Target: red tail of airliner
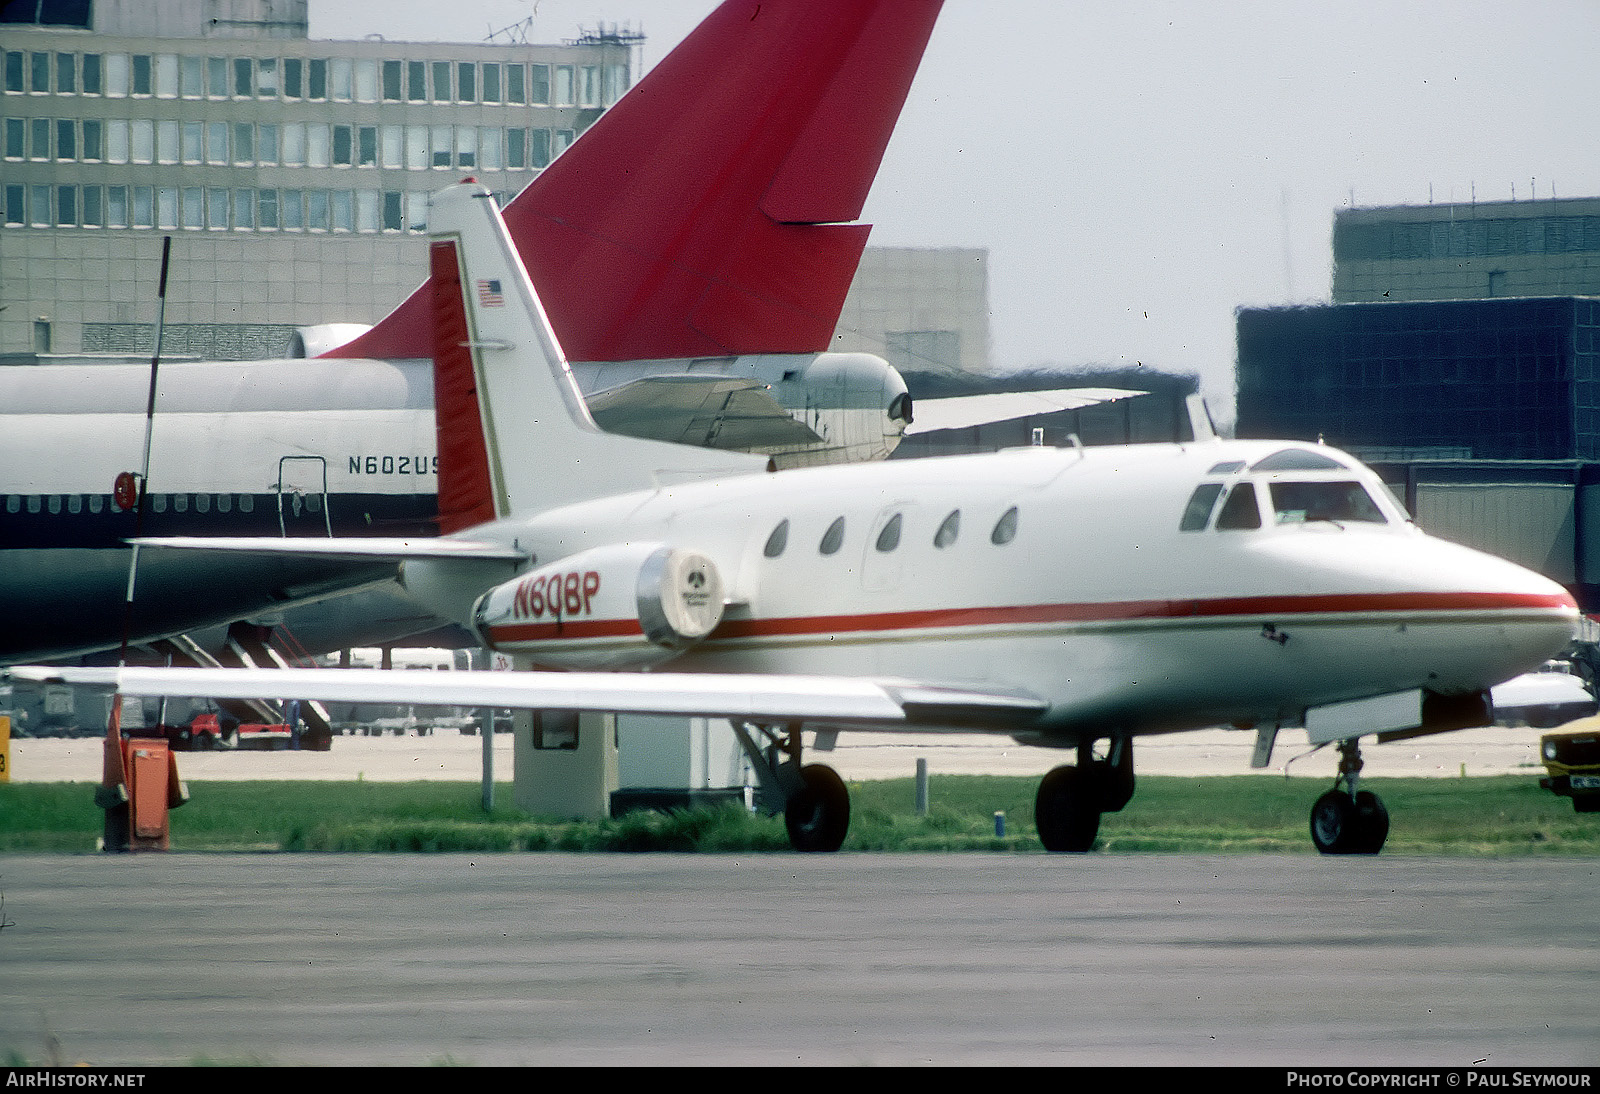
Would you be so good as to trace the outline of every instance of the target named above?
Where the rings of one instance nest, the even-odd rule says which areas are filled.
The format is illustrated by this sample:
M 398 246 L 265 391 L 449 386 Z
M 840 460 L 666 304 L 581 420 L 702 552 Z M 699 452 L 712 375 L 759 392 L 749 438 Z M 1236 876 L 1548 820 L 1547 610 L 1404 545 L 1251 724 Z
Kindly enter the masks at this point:
M 569 360 L 616 361 L 764 353 L 802 353 L 826 351 L 870 228 L 855 224 L 934 24 L 942 0 L 728 0 L 507 206 L 505 220 Z M 404 359 L 433 355 L 431 295 L 425 285 L 369 332 L 326 356 Z

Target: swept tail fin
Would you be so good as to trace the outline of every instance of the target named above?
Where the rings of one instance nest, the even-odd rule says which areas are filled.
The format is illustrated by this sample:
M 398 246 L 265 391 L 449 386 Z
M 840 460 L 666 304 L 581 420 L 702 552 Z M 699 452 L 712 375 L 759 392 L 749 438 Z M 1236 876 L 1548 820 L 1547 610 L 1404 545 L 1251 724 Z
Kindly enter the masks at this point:
M 870 229 L 853 222 L 859 215 L 941 7 L 939 0 L 727 0 L 508 205 L 505 219 L 570 360 L 585 361 L 651 360 L 754 353 L 805 353 L 826 351 Z M 425 285 L 372 330 L 325 357 L 424 358 L 433 346 L 431 294 Z
M 764 458 L 605 434 L 593 422 L 544 310 L 488 189 L 470 181 L 441 190 L 433 199 L 430 255 L 435 313 L 435 401 L 439 434 L 441 531 L 450 533 L 498 518 L 690 478 L 761 472 L 767 465 Z

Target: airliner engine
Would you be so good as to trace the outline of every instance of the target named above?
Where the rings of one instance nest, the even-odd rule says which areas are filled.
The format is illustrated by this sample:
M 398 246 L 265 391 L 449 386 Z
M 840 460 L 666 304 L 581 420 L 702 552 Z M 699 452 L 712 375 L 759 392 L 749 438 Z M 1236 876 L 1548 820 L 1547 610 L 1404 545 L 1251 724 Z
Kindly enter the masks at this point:
M 473 613 L 474 624 L 487 646 L 529 656 L 541 667 L 597 670 L 646 667 L 669 660 L 710 633 L 721 620 L 724 608 L 724 585 L 713 562 L 704 555 L 654 542 L 597 547 L 549 564 L 496 587 L 478 600 Z

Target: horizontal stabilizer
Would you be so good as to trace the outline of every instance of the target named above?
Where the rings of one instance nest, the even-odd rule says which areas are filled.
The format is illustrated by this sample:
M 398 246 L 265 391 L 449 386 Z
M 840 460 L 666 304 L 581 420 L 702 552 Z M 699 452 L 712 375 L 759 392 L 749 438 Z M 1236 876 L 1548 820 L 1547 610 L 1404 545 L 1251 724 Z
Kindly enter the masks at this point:
M 745 450 L 818 443 L 822 439 L 806 425 L 792 417 L 772 395 L 767 385 L 745 378 L 694 374 L 644 377 L 587 397 L 588 407 L 597 424 L 606 431 L 635 437 L 704 447 Z
M 923 685 L 903 681 L 802 675 L 575 672 L 449 672 L 367 669 L 321 669 L 71 668 L 29 666 L 10 670 L 13 679 L 112 688 L 125 695 L 280 699 L 288 695 L 307 700 L 726 717 L 753 721 L 846 723 L 885 729 L 952 726 L 1009 729 L 1036 719 L 1049 705 L 1034 697 L 1010 691 L 990 691 Z
M 1106 388 L 1071 388 L 1063 389 L 1001 393 L 919 400 L 915 404 L 915 420 L 904 430 L 907 436 L 939 430 L 965 428 L 1070 410 L 1075 410 L 1147 394 L 1141 391 Z

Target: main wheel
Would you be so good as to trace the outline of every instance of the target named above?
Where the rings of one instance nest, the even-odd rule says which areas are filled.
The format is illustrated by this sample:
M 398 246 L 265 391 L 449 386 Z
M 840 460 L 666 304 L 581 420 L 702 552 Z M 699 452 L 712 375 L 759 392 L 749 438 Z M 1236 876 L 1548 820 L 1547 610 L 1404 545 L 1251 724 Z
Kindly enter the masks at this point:
M 1036 796 L 1035 817 L 1037 832 L 1046 850 L 1054 852 L 1085 852 L 1091 849 L 1097 836 L 1101 813 L 1098 807 L 1099 797 L 1076 766 L 1066 765 L 1052 769 L 1042 780 Z
M 1354 797 L 1341 790 L 1330 790 L 1319 798 L 1313 806 L 1310 815 L 1310 833 L 1316 847 L 1324 854 L 1377 854 L 1385 842 L 1389 826 L 1388 814 L 1380 799 L 1369 791 L 1361 791 Z
M 785 807 L 785 823 L 793 849 L 805 852 L 833 852 L 840 849 L 848 831 L 850 816 L 850 807 L 848 791 L 842 779 L 833 769 L 824 765 L 807 765 L 799 771 L 804 787 L 791 797 Z

